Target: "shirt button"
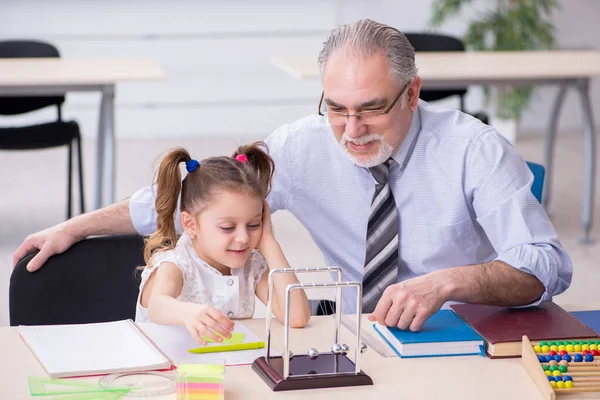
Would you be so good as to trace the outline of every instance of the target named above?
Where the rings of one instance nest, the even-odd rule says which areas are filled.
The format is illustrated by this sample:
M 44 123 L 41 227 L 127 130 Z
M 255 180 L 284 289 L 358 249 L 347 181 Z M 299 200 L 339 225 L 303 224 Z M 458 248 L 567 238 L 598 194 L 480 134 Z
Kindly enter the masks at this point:
M 229 313 L 227 314 L 229 318 L 233 318 L 235 315 L 234 313 L 230 311 L 231 312 L 227 312 Z
M 228 279 L 227 282 L 228 285 L 231 286 L 235 283 L 234 282 L 233 279 Z

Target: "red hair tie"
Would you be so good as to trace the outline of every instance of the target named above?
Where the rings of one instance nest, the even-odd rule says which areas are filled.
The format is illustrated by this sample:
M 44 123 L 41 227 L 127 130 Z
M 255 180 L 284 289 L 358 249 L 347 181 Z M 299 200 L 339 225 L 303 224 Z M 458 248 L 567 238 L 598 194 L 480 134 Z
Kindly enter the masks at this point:
M 239 155 L 235 157 L 235 159 L 243 164 L 246 164 L 248 160 L 246 155 L 244 154 L 239 154 Z

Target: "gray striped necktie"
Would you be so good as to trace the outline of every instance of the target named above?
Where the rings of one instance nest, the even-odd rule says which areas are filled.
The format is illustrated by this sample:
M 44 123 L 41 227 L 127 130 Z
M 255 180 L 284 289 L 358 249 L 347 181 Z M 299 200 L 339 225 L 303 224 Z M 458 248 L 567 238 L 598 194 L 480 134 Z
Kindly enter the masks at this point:
M 398 214 L 393 196 L 388 183 L 389 171 L 394 161 L 391 159 L 380 165 L 369 169 L 376 182 L 376 190 L 372 201 L 370 215 L 368 222 L 365 267 L 363 278 L 363 312 L 368 313 L 373 312 L 385 288 L 390 285 L 396 283 L 398 275 L 398 235 L 399 223 Z

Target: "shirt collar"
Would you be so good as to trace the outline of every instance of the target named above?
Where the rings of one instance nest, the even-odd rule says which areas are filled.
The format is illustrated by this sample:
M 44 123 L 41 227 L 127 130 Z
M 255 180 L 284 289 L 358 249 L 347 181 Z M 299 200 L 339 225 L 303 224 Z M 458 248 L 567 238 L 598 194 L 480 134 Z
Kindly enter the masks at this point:
M 411 156 L 421 129 L 420 108 L 418 107 L 412 114 L 411 124 L 408 132 L 405 138 L 392 157 L 399 166 L 402 171 L 410 159 Z

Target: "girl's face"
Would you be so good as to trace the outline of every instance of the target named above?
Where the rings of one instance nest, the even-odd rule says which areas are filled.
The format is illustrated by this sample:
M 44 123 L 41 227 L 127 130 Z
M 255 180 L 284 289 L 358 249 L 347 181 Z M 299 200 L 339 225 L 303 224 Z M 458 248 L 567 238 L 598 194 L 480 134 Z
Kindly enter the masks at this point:
M 262 233 L 262 222 L 263 204 L 262 199 L 249 194 L 231 191 L 220 191 L 215 193 L 210 203 L 194 219 L 194 229 L 190 229 L 182 216 L 182 221 L 187 232 L 194 236 L 193 243 L 195 250 L 201 258 L 223 273 L 229 273 L 229 268 L 235 269 L 244 267 L 249 256 L 259 243 Z

